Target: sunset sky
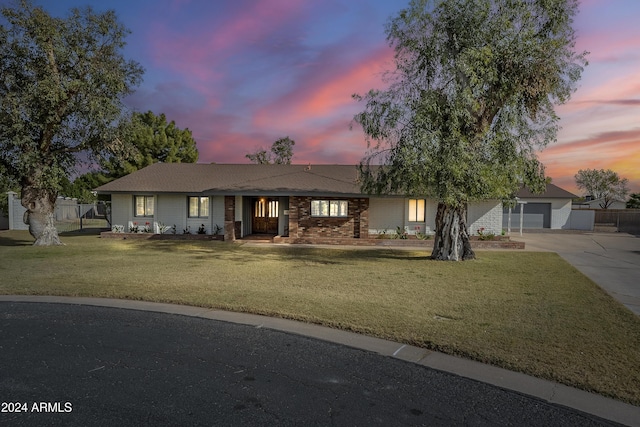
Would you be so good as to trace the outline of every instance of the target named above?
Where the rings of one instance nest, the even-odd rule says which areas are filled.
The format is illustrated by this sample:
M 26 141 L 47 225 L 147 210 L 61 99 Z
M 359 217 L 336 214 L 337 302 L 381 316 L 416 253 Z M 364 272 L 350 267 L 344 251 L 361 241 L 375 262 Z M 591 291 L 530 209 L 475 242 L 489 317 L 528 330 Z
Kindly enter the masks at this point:
M 288 136 L 295 140 L 293 163 L 356 164 L 367 150 L 364 135 L 358 127 L 350 128 L 352 117 L 364 107 L 351 99 L 351 94 L 383 87 L 380 73 L 392 67 L 392 52 L 386 41 L 384 27 L 389 18 L 408 5 L 408 0 L 62 0 L 51 1 L 37 0 L 55 15 L 63 16 L 70 7 L 90 5 L 96 10 L 115 9 L 119 17 L 132 32 L 127 41 L 126 56 L 139 62 L 145 69 L 144 82 L 126 102 L 133 110 L 163 113 L 178 126 L 192 131 L 200 153 L 199 162 L 247 163 L 246 155 L 261 146 L 267 148 L 278 138 Z M 573 177 L 578 170 L 587 168 L 612 169 L 630 180 L 631 191 L 640 193 L 640 0 L 583 0 L 574 24 L 577 34 L 577 51 L 590 51 L 589 64 L 570 102 L 558 108 L 562 129 L 555 144 L 549 146 L 539 154 L 555 184 L 580 195 Z

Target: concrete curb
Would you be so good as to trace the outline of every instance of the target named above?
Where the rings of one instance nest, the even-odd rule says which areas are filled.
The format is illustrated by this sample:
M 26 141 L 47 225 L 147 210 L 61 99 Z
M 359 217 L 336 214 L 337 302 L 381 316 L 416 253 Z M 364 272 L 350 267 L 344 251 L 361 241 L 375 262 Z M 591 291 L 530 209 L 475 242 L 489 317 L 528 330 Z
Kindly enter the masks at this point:
M 376 353 L 476 380 L 535 397 L 548 402 L 568 407 L 628 426 L 640 426 L 640 407 L 634 406 L 612 399 L 549 381 L 477 362 L 391 341 L 292 320 L 189 306 L 126 300 L 77 297 L 14 295 L 0 295 L 0 302 L 14 302 L 51 303 L 85 305 L 147 311 L 188 316 L 272 329 L 322 340 Z

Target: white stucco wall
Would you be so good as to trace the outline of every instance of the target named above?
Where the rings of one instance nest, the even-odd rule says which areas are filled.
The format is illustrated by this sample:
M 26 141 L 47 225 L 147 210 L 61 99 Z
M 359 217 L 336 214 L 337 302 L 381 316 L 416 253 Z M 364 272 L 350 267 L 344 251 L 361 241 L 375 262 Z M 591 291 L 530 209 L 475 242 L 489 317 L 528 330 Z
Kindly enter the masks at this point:
M 211 230 L 213 231 L 215 225 L 219 226 L 222 231 L 218 234 L 224 234 L 224 196 L 215 196 L 211 198 Z
M 418 231 L 425 233 L 432 233 L 435 229 L 435 219 L 437 208 L 437 202 L 427 199 L 426 203 L 425 222 L 408 222 L 408 216 L 409 198 L 394 198 L 374 197 L 369 200 L 369 233 L 374 236 L 384 230 L 388 233 L 395 233 L 398 226 L 412 234 Z M 164 223 L 171 226 L 175 224 L 177 233 L 181 233 L 189 225 L 192 233 L 196 233 L 201 224 L 205 224 L 207 234 L 213 233 L 214 225 L 224 226 L 224 196 L 210 197 L 210 214 L 208 218 L 188 218 L 187 205 L 187 195 L 154 195 L 155 209 L 155 214 L 151 221 Z M 468 224 L 471 234 L 477 234 L 477 230 L 483 227 L 487 233 L 501 234 L 502 212 L 501 204 L 496 200 L 471 204 L 468 210 Z M 124 225 L 126 230 L 130 222 L 135 221 L 133 205 L 133 195 L 125 195 L 113 194 L 112 199 L 112 225 Z M 236 210 L 235 215 L 236 221 L 242 221 L 242 197 L 238 196 L 236 200 Z M 140 223 L 150 219 L 144 218 L 136 220 Z
M 595 210 L 580 210 L 572 209 L 569 217 L 567 229 L 578 230 L 593 231 L 594 227 L 595 217 Z
M 169 226 L 176 225 L 176 234 L 181 234 L 188 224 L 187 223 L 187 195 L 161 194 L 155 196 L 156 209 L 155 212 L 155 221 Z M 198 223 L 194 231 L 192 225 L 192 232 L 197 232 Z M 166 232 L 170 233 L 171 231 Z
M 196 233 L 203 223 L 207 234 L 211 234 L 215 229 L 214 225 L 224 226 L 224 196 L 209 197 L 209 216 L 205 218 L 188 218 L 188 194 L 154 194 L 155 211 L 153 218 L 134 218 L 134 195 L 128 194 L 112 194 L 112 225 L 123 225 L 127 231 L 130 223 L 136 222 L 140 225 L 147 221 L 157 224 L 161 223 L 170 226 L 175 225 L 177 234 L 181 234 L 189 226 L 191 233 Z
M 415 222 L 409 221 L 409 198 L 369 198 L 369 234 L 374 236 L 383 232 L 390 233 L 395 233 L 399 227 L 411 234 L 418 232 L 431 234 L 435 227 L 435 218 L 436 206 L 434 202 L 430 200 L 426 200 L 425 209 L 425 221 Z
M 285 235 L 285 230 L 287 234 L 289 225 L 288 223 L 289 219 L 289 197 L 279 197 L 279 208 L 278 235 Z
M 369 211 L 369 234 L 374 235 L 386 230 L 388 234 L 395 232 L 398 225 L 411 233 L 415 233 L 417 225 L 422 233 L 433 233 L 435 229 L 435 219 L 437 211 L 437 202 L 431 199 L 426 200 L 425 222 L 408 222 L 408 212 L 409 198 L 370 198 Z M 496 200 L 473 203 L 468 206 L 467 222 L 471 235 L 476 234 L 480 228 L 484 228 L 486 233 L 502 234 L 502 204 Z
M 375 198 L 373 197 L 369 199 L 369 234 L 378 234 L 385 230 L 388 232 L 395 232 L 397 226 L 404 227 L 406 219 L 406 207 L 405 199 L 401 198 Z
M 569 199 L 564 200 L 562 199 L 556 199 L 552 201 L 551 226 L 552 229 L 571 229 L 570 219 L 572 208 L 572 201 Z
M 128 223 L 133 219 L 133 196 L 126 194 L 113 194 L 111 197 L 111 214 L 112 218 L 111 221 L 112 225 L 121 225 L 125 227 L 125 231 L 127 231 Z
M 209 214 L 207 218 L 188 218 L 187 205 L 187 196 L 185 195 L 180 197 L 184 200 L 185 210 L 180 214 L 183 222 L 186 220 L 186 225 L 190 227 L 191 233 L 197 233 L 201 225 L 205 225 L 206 234 L 214 234 L 216 224 L 222 230 L 217 234 L 223 234 L 224 220 L 224 196 L 209 196 Z
M 235 221 L 242 221 L 243 219 L 243 197 L 241 196 L 236 196 L 235 199 Z

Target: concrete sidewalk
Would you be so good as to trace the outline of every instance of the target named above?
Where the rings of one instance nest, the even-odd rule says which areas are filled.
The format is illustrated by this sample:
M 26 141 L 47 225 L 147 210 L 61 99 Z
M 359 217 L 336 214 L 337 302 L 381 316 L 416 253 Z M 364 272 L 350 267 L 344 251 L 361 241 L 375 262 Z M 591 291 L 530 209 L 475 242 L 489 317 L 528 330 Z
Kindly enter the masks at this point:
M 640 238 L 624 233 L 577 233 L 549 232 L 547 233 L 524 233 L 523 236 L 513 235 L 512 240 L 525 242 L 525 251 L 548 251 L 555 252 L 602 288 L 614 298 L 623 304 L 634 313 L 640 315 Z
M 366 336 L 316 325 L 278 318 L 208 309 L 195 307 L 124 300 L 107 299 L 45 296 L 0 296 L 0 301 L 17 302 L 58 303 L 120 308 L 181 315 L 228 322 L 275 330 L 318 339 L 376 353 L 381 355 L 406 361 L 458 375 L 538 398 L 547 402 L 568 407 L 608 420 L 630 426 L 640 426 L 640 407 L 634 406 L 598 395 L 545 380 L 472 361 L 386 340 Z

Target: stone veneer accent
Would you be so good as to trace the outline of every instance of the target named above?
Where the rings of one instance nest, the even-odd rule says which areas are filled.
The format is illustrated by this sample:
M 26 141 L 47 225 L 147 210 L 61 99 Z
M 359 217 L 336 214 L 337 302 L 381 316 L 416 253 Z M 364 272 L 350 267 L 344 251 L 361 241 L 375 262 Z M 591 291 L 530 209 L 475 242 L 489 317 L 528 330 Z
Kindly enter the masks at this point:
M 369 218 L 369 198 L 363 198 L 310 197 L 309 196 L 301 197 L 291 196 L 289 200 L 289 237 L 294 239 L 301 238 L 321 239 L 326 238 L 338 239 L 345 238 L 368 238 Z M 332 200 L 348 200 L 348 217 L 311 217 L 311 203 L 313 199 Z

